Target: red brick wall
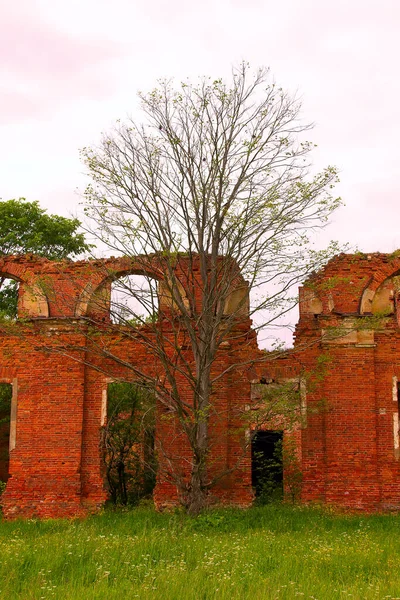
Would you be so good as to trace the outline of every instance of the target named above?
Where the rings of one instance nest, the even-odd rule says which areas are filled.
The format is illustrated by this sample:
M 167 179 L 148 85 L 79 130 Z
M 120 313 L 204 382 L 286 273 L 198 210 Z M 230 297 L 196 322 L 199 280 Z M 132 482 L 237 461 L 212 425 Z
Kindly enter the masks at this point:
M 307 427 L 302 430 L 303 500 L 324 502 L 355 509 L 368 510 L 400 508 L 400 464 L 394 448 L 393 413 L 397 413 L 398 407 L 393 398 L 393 377 L 400 377 L 400 332 L 391 298 L 375 304 L 380 289 L 394 287 L 392 297 L 397 285 L 395 278 L 400 268 L 399 256 L 378 254 L 361 255 L 341 255 L 330 261 L 322 272 L 311 280 L 311 288 L 305 287 L 306 295 L 312 291 L 321 301 L 322 309 L 318 314 L 312 314 L 318 304 L 303 303 L 300 307 L 300 319 L 297 327 L 295 348 L 297 356 L 309 373 L 320 371 L 307 393 Z M 322 357 L 325 368 L 316 366 Z
M 400 508 L 400 463 L 397 432 L 393 424 L 398 418 L 398 403 L 392 387 L 400 377 L 400 333 L 396 300 L 399 290 L 400 258 L 396 255 L 339 255 L 300 289 L 300 318 L 296 329 L 294 349 L 281 356 L 258 351 L 251 323 L 244 315 L 236 321 L 231 339 L 221 347 L 213 367 L 214 375 L 223 374 L 215 385 L 210 423 L 210 475 L 228 471 L 228 475 L 219 479 L 212 493 L 214 500 L 246 507 L 252 501 L 250 449 L 243 450 L 246 424 L 245 414 L 251 403 L 251 381 L 278 381 L 298 378 L 304 387 L 302 416 L 292 435 L 297 442 L 303 476 L 301 496 L 304 502 L 322 502 L 360 510 Z M 20 280 L 20 317 L 27 317 L 14 324 L 0 324 L 0 381 L 18 382 L 16 445 L 10 456 L 10 477 L 2 501 L 6 517 L 54 517 L 79 515 L 95 509 L 105 501 L 100 455 L 102 399 L 109 378 L 127 376 L 126 363 L 135 365 L 151 377 L 159 375 L 162 366 L 139 338 L 125 337 L 117 327 L 110 327 L 107 309 L 97 307 L 89 299 L 109 281 L 111 274 L 135 271 L 134 261 L 127 259 L 54 263 L 30 256 L 1 259 L 0 272 Z M 191 451 L 176 419 L 159 404 L 156 432 L 160 466 L 154 498 L 158 508 L 177 503 L 177 487 L 168 475 L 167 460 L 187 474 Z M 175 264 L 183 285 L 189 284 L 183 258 Z M 155 260 L 147 268 L 158 279 L 163 277 L 160 263 Z M 110 350 L 120 361 L 108 360 L 96 347 Z M 179 390 L 189 400 L 191 391 L 183 378 Z M 87 335 L 96 319 L 95 338 Z M 173 335 L 164 321 L 165 335 Z M 196 291 L 197 303 L 200 299 L 200 289 Z M 244 286 L 238 275 L 238 287 Z M 183 350 L 187 341 L 180 339 Z M 196 272 L 196 263 L 189 266 Z
M 133 377 L 129 364 L 153 378 L 160 374 L 161 367 L 154 355 L 139 337 L 124 336 L 122 328 L 110 325 L 108 312 L 89 300 L 116 274 L 143 270 L 143 261 L 138 267 L 133 260 L 123 259 L 55 263 L 29 256 L 23 257 L 9 257 L 0 261 L 0 272 L 18 279 L 20 283 L 19 300 L 19 317 L 25 317 L 15 323 L 0 323 L 0 375 L 8 381 L 17 381 L 18 390 L 17 401 L 16 446 L 10 453 L 9 480 L 2 498 L 3 512 L 7 518 L 26 517 L 60 517 L 80 515 L 98 508 L 106 498 L 103 481 L 101 459 L 101 428 L 103 392 L 110 378 Z M 246 318 L 237 321 L 232 332 L 232 344 L 228 343 L 219 354 L 213 368 L 215 376 L 228 369 L 215 386 L 210 424 L 210 475 L 237 468 L 237 475 L 220 478 L 213 490 L 214 500 L 248 507 L 252 500 L 249 450 L 244 450 L 245 433 L 242 424 L 245 405 L 248 401 L 250 384 L 245 374 L 228 370 L 240 349 L 256 351 L 255 337 L 250 331 L 250 321 Z M 154 497 L 157 507 L 167 506 L 177 502 L 177 487 L 168 475 L 169 460 L 187 476 L 191 460 L 190 447 L 175 418 L 166 417 L 160 404 L 156 423 L 156 444 L 159 448 L 159 472 Z M 185 272 L 185 261 L 179 260 L 175 267 L 184 286 L 190 281 L 198 286 L 196 276 L 188 278 Z M 171 339 L 171 344 L 186 345 L 183 332 L 177 340 L 168 320 L 160 324 Z M 147 270 L 159 278 L 163 277 L 159 262 L 156 258 Z M 179 392 L 190 401 L 191 390 L 183 377 Z M 195 292 L 196 302 L 200 302 L 200 290 Z M 105 352 L 110 352 L 116 359 L 108 359 Z M 197 265 L 191 263 L 195 276 Z

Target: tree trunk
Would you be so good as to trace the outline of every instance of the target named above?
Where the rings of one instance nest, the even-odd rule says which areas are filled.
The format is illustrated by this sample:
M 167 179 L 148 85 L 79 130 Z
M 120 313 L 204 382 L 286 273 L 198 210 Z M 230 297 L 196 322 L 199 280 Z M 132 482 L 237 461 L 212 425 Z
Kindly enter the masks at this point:
M 188 513 L 192 515 L 197 515 L 206 507 L 207 503 L 208 490 L 207 485 L 207 461 L 209 449 L 208 429 L 210 386 L 210 368 L 205 368 L 200 373 L 198 379 L 199 383 L 198 390 L 195 394 L 196 411 L 192 449 L 193 451 L 193 462 L 186 505 Z
M 206 507 L 207 501 L 207 491 L 205 485 L 206 470 L 204 465 L 197 464 L 195 463 L 192 470 L 190 484 L 190 489 L 187 498 L 187 513 L 192 516 L 197 516 Z

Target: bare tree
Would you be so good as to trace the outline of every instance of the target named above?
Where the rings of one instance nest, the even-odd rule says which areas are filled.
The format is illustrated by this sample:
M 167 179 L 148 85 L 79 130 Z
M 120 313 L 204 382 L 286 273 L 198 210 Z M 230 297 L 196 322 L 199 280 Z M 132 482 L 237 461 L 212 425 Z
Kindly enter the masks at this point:
M 197 85 L 183 83 L 176 89 L 170 81 L 163 81 L 150 94 L 139 94 L 146 121 L 141 126 L 130 120 L 104 136 L 99 148 L 84 148 L 81 152 L 93 182 L 86 189 L 86 212 L 92 221 L 91 231 L 109 250 L 144 261 L 142 271 L 147 279 L 147 292 L 130 286 L 129 279 L 120 280 L 121 284 L 147 311 L 147 318 L 139 315 L 136 307 L 128 304 L 117 310 L 119 320 L 136 332 L 139 320 L 146 323 L 139 338 L 159 360 L 166 373 L 159 393 L 160 401 L 178 418 L 193 453 L 189 480 L 184 480 L 171 466 L 171 474 L 180 490 L 181 499 L 191 513 L 196 513 L 204 507 L 208 491 L 215 481 L 206 473 L 209 450 L 209 420 L 214 386 L 222 374 L 214 366 L 221 345 L 241 333 L 235 325 L 241 319 L 258 314 L 258 327 L 270 326 L 293 305 L 289 290 L 338 250 L 333 243 L 325 252 L 314 252 L 309 234 L 325 225 L 330 215 L 341 202 L 330 194 L 338 175 L 332 166 L 311 177 L 309 156 L 314 145 L 304 139 L 304 132 L 311 128 L 299 121 L 300 103 L 270 80 L 266 68 L 253 73 L 245 63 L 233 72 L 233 82 L 204 79 Z M 169 335 L 157 319 L 158 297 L 169 297 Z M 155 285 L 148 267 L 156 256 L 163 275 L 162 283 Z M 190 384 L 192 398 L 181 397 L 178 381 L 183 379 Z M 179 279 L 176 268 L 182 256 L 190 266 Z M 243 291 L 228 310 L 234 289 Z M 187 342 L 188 351 L 182 350 L 182 331 Z M 252 300 L 248 306 L 248 290 Z

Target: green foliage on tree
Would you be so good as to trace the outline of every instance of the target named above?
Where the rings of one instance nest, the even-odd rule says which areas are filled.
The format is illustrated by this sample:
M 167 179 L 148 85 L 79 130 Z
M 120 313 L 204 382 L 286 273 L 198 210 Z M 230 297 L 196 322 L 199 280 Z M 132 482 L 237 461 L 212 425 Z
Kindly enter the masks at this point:
M 111 500 L 115 504 L 136 504 L 140 499 L 151 495 L 155 482 L 156 467 L 154 454 L 155 402 L 154 392 L 141 386 L 127 382 L 113 382 L 108 385 L 107 412 L 107 424 L 104 429 L 104 436 L 103 453 L 107 482 Z
M 77 255 L 90 248 L 85 241 L 83 233 L 77 233 L 80 223 L 79 219 L 71 219 L 57 215 L 48 215 L 46 210 L 41 208 L 38 202 L 28 202 L 23 198 L 0 202 L 0 254 L 5 255 L 25 253 L 32 253 L 52 260 L 65 258 L 69 256 Z
M 13 280 L 7 280 L 4 278 L 0 278 L 0 318 L 12 319 L 16 318 L 17 314 L 18 290 L 18 283 Z
M 53 260 L 58 260 L 78 255 L 85 251 L 89 250 L 91 246 L 86 243 L 83 233 L 79 233 L 80 221 L 56 215 L 48 214 L 46 210 L 41 208 L 38 202 L 28 202 L 23 198 L 0 202 L 0 256 L 16 254 L 23 254 L 30 253 Z M 2 276 L 0 280 L 0 316 L 8 318 L 15 318 L 17 314 L 17 283 Z

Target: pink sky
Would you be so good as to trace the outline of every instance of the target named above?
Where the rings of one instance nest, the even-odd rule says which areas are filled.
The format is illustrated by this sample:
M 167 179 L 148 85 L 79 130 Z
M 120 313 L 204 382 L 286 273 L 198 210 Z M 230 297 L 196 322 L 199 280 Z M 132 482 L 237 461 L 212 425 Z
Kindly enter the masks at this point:
M 317 168 L 334 163 L 342 171 L 338 192 L 346 202 L 329 229 L 318 235 L 318 245 L 333 238 L 356 245 L 362 250 L 392 251 L 400 246 L 400 233 L 396 218 L 398 212 L 400 184 L 398 175 L 400 128 L 398 114 L 400 102 L 400 79 L 398 75 L 398 61 L 400 54 L 400 3 L 396 0 L 287 0 L 283 3 L 253 0 L 207 0 L 198 4 L 185 1 L 73 0 L 66 2 L 43 0 L 0 0 L 0 196 L 4 199 L 23 196 L 30 200 L 38 199 L 49 211 L 67 214 L 79 212 L 77 189 L 84 189 L 85 181 L 78 155 L 79 148 L 96 143 L 102 131 L 109 129 L 115 120 L 137 112 L 136 91 L 150 89 L 158 77 L 195 78 L 199 75 L 228 76 L 232 65 L 246 58 L 253 66 L 268 65 L 278 83 L 302 96 L 305 120 L 315 122 L 316 126 L 310 137 L 319 144 L 314 159 Z

